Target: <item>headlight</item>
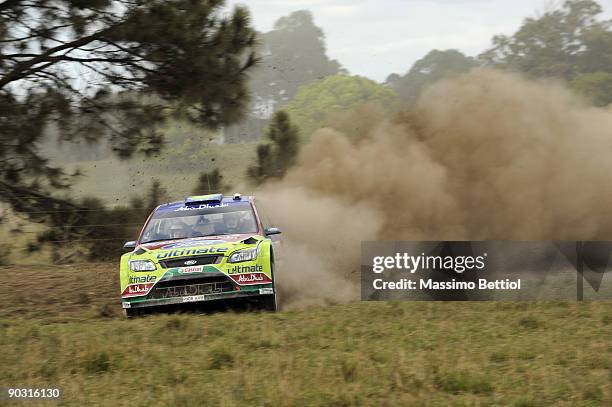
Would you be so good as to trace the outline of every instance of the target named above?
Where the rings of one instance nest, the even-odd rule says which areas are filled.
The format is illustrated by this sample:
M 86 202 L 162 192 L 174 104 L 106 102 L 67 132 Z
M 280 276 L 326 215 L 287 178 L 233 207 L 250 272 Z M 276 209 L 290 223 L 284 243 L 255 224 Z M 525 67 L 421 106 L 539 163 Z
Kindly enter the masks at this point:
M 156 266 L 155 265 L 152 261 L 148 260 L 133 260 L 129 261 L 129 267 L 131 271 L 152 271 L 156 270 Z
M 234 263 L 247 261 L 254 260 L 257 258 L 258 254 L 258 248 L 251 248 L 249 249 L 241 250 L 234 253 L 230 256 L 228 262 L 230 263 Z

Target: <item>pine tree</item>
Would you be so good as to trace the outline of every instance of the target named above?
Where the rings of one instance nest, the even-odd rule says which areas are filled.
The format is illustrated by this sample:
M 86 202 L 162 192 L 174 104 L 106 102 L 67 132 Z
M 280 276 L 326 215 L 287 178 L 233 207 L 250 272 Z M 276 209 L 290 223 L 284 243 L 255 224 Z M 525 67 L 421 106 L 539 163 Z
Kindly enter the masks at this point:
M 216 128 L 234 123 L 242 117 L 248 104 L 247 76 L 257 61 L 255 54 L 256 36 L 247 9 L 238 6 L 228 13 L 223 9 L 224 0 L 195 1 L 191 0 L 40 0 L 34 1 L 8 0 L 0 3 L 0 201 L 9 204 L 14 211 L 24 213 L 78 209 L 78 203 L 56 197 L 70 186 L 72 177 L 60 167 L 51 165 L 40 145 L 48 128 L 56 129 L 64 141 L 108 142 L 119 157 L 127 158 L 135 153 L 154 154 L 163 146 L 163 134 L 158 130 L 170 116 L 208 128 Z M 50 221 L 48 216 L 37 216 L 37 221 Z
M 151 211 L 157 206 L 168 201 L 168 194 L 166 189 L 162 186 L 161 182 L 157 179 L 153 179 L 152 183 L 146 195 L 146 210 Z
M 290 167 L 294 165 L 299 151 L 299 131 L 297 127 L 291 123 L 289 115 L 284 111 L 278 111 L 274 115 L 268 128 L 266 134 L 267 141 L 257 146 L 257 164 L 249 168 L 247 172 L 248 177 L 256 184 L 260 184 L 271 178 L 282 178 Z
M 215 168 L 210 172 L 203 172 L 200 174 L 198 182 L 193 192 L 194 194 L 201 195 L 211 194 L 218 193 L 222 193 L 228 190 L 230 186 L 223 182 L 223 177 L 219 169 Z

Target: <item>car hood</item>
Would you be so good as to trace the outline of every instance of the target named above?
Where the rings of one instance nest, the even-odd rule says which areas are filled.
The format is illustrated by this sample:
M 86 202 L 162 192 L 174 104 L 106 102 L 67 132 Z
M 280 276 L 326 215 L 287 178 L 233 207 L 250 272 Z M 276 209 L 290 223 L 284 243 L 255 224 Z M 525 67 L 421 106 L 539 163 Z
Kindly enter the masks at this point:
M 192 238 L 168 240 L 141 244 L 139 247 L 146 249 L 148 251 L 165 250 L 169 249 L 190 248 L 218 245 L 223 245 L 232 246 L 238 243 L 241 243 L 250 238 L 260 238 L 260 236 L 251 232 L 250 234 L 241 234 L 221 235 Z

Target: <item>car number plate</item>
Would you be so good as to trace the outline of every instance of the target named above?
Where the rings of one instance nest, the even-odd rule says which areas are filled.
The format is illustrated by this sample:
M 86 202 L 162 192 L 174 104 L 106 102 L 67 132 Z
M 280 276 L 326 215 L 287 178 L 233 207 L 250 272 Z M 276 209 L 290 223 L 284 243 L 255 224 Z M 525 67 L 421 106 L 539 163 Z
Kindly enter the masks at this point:
M 201 301 L 205 299 L 206 297 L 206 295 L 195 295 L 193 296 L 188 296 L 182 297 L 183 302 L 192 302 Z

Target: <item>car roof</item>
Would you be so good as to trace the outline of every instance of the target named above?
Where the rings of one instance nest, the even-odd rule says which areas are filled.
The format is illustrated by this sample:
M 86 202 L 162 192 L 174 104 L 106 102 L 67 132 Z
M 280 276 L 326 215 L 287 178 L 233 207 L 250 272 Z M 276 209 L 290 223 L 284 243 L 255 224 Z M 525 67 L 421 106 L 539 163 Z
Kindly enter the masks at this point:
M 245 203 L 249 203 L 253 202 L 254 196 L 243 196 L 239 194 L 235 194 L 230 196 L 226 196 L 221 194 L 210 194 L 208 195 L 188 196 L 182 201 L 178 201 L 162 204 L 157 207 L 154 212 L 163 211 L 174 211 L 183 208 L 203 208 L 219 206 L 223 204 L 225 205 Z

